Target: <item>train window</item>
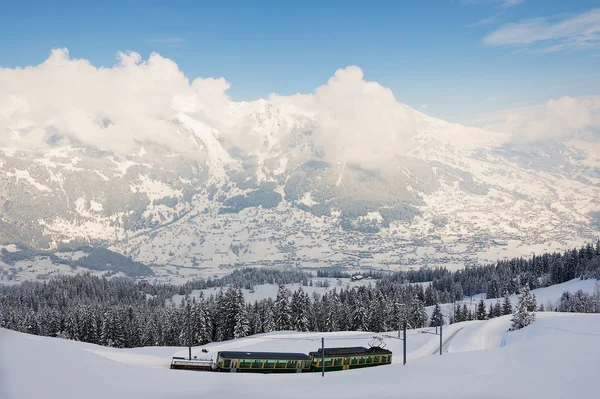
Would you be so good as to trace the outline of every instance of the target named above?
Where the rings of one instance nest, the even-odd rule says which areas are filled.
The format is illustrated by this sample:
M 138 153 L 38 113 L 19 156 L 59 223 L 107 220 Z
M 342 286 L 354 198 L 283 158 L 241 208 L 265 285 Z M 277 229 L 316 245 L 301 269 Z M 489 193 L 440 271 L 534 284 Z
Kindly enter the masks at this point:
M 378 356 L 374 356 L 374 358 L 373 362 L 375 363 L 379 363 L 380 361 L 380 357 Z
M 284 360 L 277 360 L 275 368 L 280 369 L 284 369 L 286 367 L 286 363 L 288 363 Z
M 358 358 L 354 357 L 351 360 L 351 364 L 354 365 L 358 364 Z
M 338 366 L 342 365 L 342 358 L 338 358 L 334 359 L 334 366 Z
M 359 360 L 359 364 L 365 364 L 365 359 L 364 357 L 360 357 Z
M 270 368 L 270 369 L 274 368 L 275 364 L 275 361 L 273 360 L 266 360 L 264 363 L 264 368 Z
M 310 362 L 309 360 L 305 360 L 304 363 L 303 369 L 304 368 L 309 368 L 310 366 Z
M 387 362 L 387 358 L 386 356 L 382 356 L 381 361 L 383 363 Z
M 262 360 L 254 360 L 252 363 L 252 368 L 262 368 L 263 362 Z
M 239 363 L 239 368 L 250 368 L 251 365 L 251 361 L 249 360 L 240 360 Z
M 295 360 L 290 360 L 289 362 L 288 360 L 287 367 L 289 369 L 293 369 L 297 368 L 297 361 Z
M 231 360 L 230 359 L 226 359 L 224 362 L 224 363 L 223 367 L 228 368 L 230 368 L 231 364 Z
M 325 367 L 331 367 L 332 365 L 332 359 L 326 359 L 325 362 Z
M 366 360 L 367 365 L 368 364 L 372 363 L 372 357 L 370 356 L 368 356 Z

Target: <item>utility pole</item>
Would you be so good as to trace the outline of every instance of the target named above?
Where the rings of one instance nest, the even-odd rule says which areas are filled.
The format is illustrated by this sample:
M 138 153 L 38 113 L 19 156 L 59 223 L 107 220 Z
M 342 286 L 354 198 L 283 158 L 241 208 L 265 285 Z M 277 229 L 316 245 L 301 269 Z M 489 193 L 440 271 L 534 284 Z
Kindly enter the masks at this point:
M 439 354 L 442 355 L 442 349 L 443 343 L 442 334 L 443 318 L 442 316 L 442 320 L 440 326 L 440 347 Z
M 454 299 L 453 304 L 453 323 L 457 322 L 456 321 L 456 302 Z
M 325 373 L 324 352 L 324 337 L 322 337 L 322 354 L 321 358 L 322 368 L 322 376 L 323 378 Z
M 191 349 L 192 345 L 191 334 L 191 307 L 189 303 L 188 302 L 187 309 L 187 314 L 188 334 L 188 340 L 189 356 L 189 360 L 191 360 Z
M 406 359 L 407 355 L 406 350 L 407 352 L 406 345 L 407 347 L 406 342 L 407 322 L 408 321 L 404 320 L 403 327 L 403 365 L 406 365 Z

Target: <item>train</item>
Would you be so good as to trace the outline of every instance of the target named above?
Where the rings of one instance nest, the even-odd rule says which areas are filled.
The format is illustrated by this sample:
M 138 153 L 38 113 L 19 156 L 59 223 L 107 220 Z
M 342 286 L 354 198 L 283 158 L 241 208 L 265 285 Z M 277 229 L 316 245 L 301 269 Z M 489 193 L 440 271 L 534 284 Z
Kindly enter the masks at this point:
M 336 347 L 320 349 L 307 353 L 269 352 L 219 351 L 216 355 L 216 361 L 211 358 L 195 358 L 173 357 L 170 368 L 175 369 L 236 373 L 240 372 L 269 374 L 270 373 L 295 373 L 318 372 L 323 371 L 323 359 L 325 372 L 338 371 L 377 366 L 384 365 L 392 363 L 392 351 L 379 347 Z

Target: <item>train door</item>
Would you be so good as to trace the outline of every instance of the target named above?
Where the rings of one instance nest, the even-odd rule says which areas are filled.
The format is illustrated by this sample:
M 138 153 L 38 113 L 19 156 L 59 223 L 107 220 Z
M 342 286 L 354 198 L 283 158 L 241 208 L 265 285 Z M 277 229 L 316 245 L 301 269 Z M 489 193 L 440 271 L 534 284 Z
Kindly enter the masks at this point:
M 350 357 L 345 357 L 343 363 L 343 370 L 349 370 L 350 362 Z
M 304 363 L 304 361 L 298 361 L 297 364 L 296 373 L 301 373 L 302 371 L 302 367 Z
M 235 373 L 237 368 L 238 362 L 238 360 L 237 359 L 233 359 L 231 362 L 231 367 L 230 372 Z

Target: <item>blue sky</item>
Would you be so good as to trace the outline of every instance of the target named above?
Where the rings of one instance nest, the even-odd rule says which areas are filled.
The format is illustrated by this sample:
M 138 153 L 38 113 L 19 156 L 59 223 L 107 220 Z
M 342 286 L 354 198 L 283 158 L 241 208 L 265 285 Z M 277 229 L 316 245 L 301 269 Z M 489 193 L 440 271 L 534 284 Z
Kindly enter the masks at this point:
M 228 93 L 235 100 L 252 100 L 275 92 L 280 94 L 309 93 L 322 84 L 340 68 L 355 64 L 362 68 L 367 80 L 374 80 L 391 89 L 399 100 L 432 115 L 456 122 L 466 122 L 490 111 L 544 102 L 553 97 L 600 95 L 600 5 L 598 1 L 474 0 L 398 1 L 265 1 L 193 1 L 110 0 L 93 2 L 59 1 L 15 1 L 5 4 L 0 15 L 0 67 L 12 67 L 36 64 L 47 58 L 52 48 L 67 47 L 72 57 L 89 59 L 96 66 L 115 65 L 117 52 L 131 50 L 139 53 L 146 59 L 152 51 L 173 59 L 188 77 L 225 77 L 232 85 Z

